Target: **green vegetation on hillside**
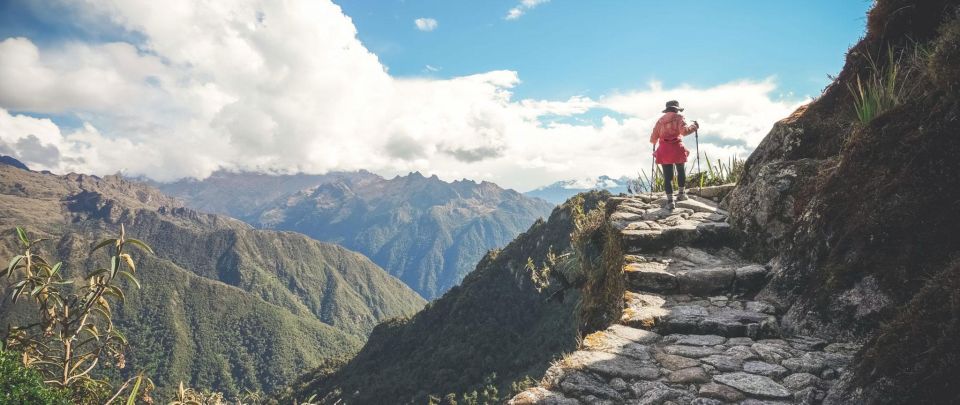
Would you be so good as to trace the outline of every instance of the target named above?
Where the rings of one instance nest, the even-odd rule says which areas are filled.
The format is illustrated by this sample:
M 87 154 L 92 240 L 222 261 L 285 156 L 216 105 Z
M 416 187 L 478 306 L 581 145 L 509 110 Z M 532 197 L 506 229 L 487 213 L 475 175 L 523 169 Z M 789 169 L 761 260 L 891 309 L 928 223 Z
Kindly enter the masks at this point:
M 426 298 L 434 299 L 459 282 L 489 250 L 502 247 L 536 220 L 548 215 L 553 205 L 486 182 L 478 183 L 466 180 L 447 183 L 435 177 L 425 177 L 418 173 L 387 179 L 363 171 L 352 173 L 333 173 L 321 176 L 293 175 L 264 175 L 249 173 L 219 173 L 203 181 L 184 181 L 158 186 L 186 200 L 191 206 L 231 215 L 257 227 L 300 232 L 318 240 L 333 242 L 364 254 Z
M 307 375 L 296 384 L 283 400 L 304 399 L 316 394 L 322 403 L 333 403 L 338 399 L 351 403 L 428 403 L 430 396 L 444 401 L 451 393 L 460 400 L 476 391 L 478 396 L 493 395 L 492 387 L 501 397 L 512 391 L 512 383 L 541 376 L 551 362 L 565 352 L 575 349 L 582 321 L 577 315 L 584 278 L 579 265 L 554 267 L 545 282 L 538 270 L 551 263 L 550 255 L 560 256 L 572 253 L 571 236 L 577 228 L 576 213 L 589 213 L 598 209 L 610 194 L 605 192 L 591 192 L 574 199 L 554 210 L 548 221 L 539 221 L 501 250 L 489 252 L 459 286 L 453 288 L 410 319 L 389 321 L 378 326 L 358 355 L 341 368 Z M 585 250 L 600 252 L 599 247 L 593 246 Z M 600 260 L 592 256 L 586 260 Z
M 725 161 L 721 159 L 711 160 L 705 151 L 701 161 L 702 167 L 697 168 L 696 161 L 689 161 L 685 167 L 687 171 L 686 184 L 687 189 L 698 187 L 709 187 L 736 183 L 743 172 L 745 161 L 737 157 L 730 157 Z M 665 187 L 662 169 L 659 165 L 654 168 L 653 177 L 648 176 L 645 171 L 641 171 L 636 179 L 631 182 L 632 189 L 638 193 L 651 192 L 663 192 Z M 674 189 L 679 187 L 675 176 Z
M 116 389 L 108 379 L 98 378 L 98 368 L 111 367 L 122 369 L 126 366 L 125 353 L 127 338 L 114 326 L 112 308 L 125 300 L 124 290 L 117 282 L 123 277 L 139 289 L 135 262 L 125 248 L 131 246 L 152 253 L 151 247 L 136 239 L 127 239 L 122 224 L 119 238 L 106 239 L 94 246 L 92 252 L 104 248 L 110 251 L 107 266 L 85 271 L 82 280 L 65 280 L 62 275 L 63 261 L 54 264 L 38 252 L 41 244 L 49 239 L 43 238 L 31 239 L 23 228 L 17 227 L 16 233 L 21 251 L 0 274 L 12 281 L 10 298 L 15 302 L 21 301 L 35 312 L 34 323 L 10 325 L 2 347 L 19 352 L 23 366 L 35 370 L 43 380 L 55 390 L 69 395 L 74 403 L 107 403 L 126 395 L 130 404 L 139 397 L 149 401 L 149 391 L 153 386 L 141 374 L 131 377 Z
M 38 371 L 24 366 L 18 353 L 0 349 L 0 399 L 0 403 L 5 404 L 65 405 L 71 404 L 68 393 L 45 385 L 42 377 Z
M 98 257 L 88 254 L 97 241 L 119 231 L 119 223 L 124 223 L 128 232 L 150 242 L 157 256 L 133 253 L 142 290 L 131 288 L 130 281 L 121 279 L 126 301 L 112 308 L 116 329 L 124 333 L 130 344 L 124 370 L 103 370 L 102 376 L 117 379 L 133 377 L 134 369 L 152 377 L 164 399 L 181 382 L 198 389 L 223 391 L 229 399 L 247 390 L 269 393 L 286 385 L 303 373 L 328 361 L 353 355 L 376 324 L 396 316 L 410 316 L 425 304 L 417 294 L 359 254 L 293 233 L 254 230 L 239 221 L 186 209 L 155 190 L 110 176 L 105 178 L 79 175 L 55 176 L 0 166 L 0 229 L 4 229 L 0 256 L 13 257 L 17 251 L 10 243 L 14 225 L 26 224 L 29 232 L 53 239 L 42 246 L 46 255 L 63 259 L 62 273 L 65 280 L 82 280 L 82 269 L 96 268 Z M 0 326 L 25 324 L 31 311 L 21 303 L 13 304 L 6 295 L 0 299 Z

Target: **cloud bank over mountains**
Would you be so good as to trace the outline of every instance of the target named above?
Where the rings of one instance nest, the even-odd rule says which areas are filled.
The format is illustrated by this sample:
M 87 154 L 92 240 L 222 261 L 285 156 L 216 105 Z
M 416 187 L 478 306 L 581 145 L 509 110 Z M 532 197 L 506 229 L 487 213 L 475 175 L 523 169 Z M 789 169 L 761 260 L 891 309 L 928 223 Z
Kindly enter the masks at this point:
M 90 0 L 80 8 L 64 9 L 75 23 L 125 32 L 137 40 L 108 42 L 42 41 L 20 37 L 0 40 L 0 154 L 12 154 L 32 168 L 105 174 L 121 171 L 162 180 L 206 176 L 219 169 L 286 173 L 365 169 L 388 175 L 417 170 L 447 178 L 481 179 L 524 190 L 558 180 L 599 174 L 632 175 L 650 163 L 648 136 L 665 100 L 678 98 L 705 129 L 701 136 L 712 141 L 700 147 L 712 156 L 747 155 L 774 123 L 806 100 L 795 97 L 781 98 L 773 79 L 739 81 L 708 88 L 650 86 L 591 99 L 577 94 L 565 100 L 516 99 L 512 91 L 521 84 L 521 72 L 501 70 L 443 79 L 393 77 L 379 59 L 358 40 L 355 26 L 338 6 L 327 0 L 234 0 L 213 4 L 184 0 L 159 2 Z M 65 7 L 60 1 L 51 0 L 50 7 Z

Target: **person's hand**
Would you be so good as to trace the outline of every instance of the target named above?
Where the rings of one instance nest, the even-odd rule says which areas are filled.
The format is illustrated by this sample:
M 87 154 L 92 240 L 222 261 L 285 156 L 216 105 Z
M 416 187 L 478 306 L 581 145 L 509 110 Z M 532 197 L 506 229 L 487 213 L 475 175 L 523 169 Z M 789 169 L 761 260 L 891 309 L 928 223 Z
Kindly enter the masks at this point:
M 697 129 L 699 129 L 700 125 L 699 124 L 695 119 L 693 122 L 693 126 Z

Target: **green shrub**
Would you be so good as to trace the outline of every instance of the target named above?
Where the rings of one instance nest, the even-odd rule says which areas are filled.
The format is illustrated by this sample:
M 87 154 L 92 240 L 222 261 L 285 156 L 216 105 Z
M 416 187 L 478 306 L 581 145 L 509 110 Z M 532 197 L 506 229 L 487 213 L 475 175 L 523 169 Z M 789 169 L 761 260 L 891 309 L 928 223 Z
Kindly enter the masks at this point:
M 925 60 L 928 53 L 927 49 L 916 44 L 898 52 L 889 47 L 886 52 L 887 57 L 884 65 L 880 65 L 878 60 L 874 58 L 871 54 L 867 53 L 868 73 L 865 78 L 858 74 L 855 84 L 848 84 L 848 88 L 854 98 L 854 109 L 860 123 L 865 125 L 881 114 L 901 104 L 906 100 L 913 96 L 917 89 L 917 81 L 914 77 L 918 66 Z
M 602 203 L 592 210 L 586 210 L 582 195 L 577 195 L 569 201 L 574 203 L 572 213 L 574 229 L 570 236 L 570 243 L 584 279 L 578 313 L 579 330 L 584 335 L 605 328 L 620 318 L 624 304 L 623 297 L 626 287 L 622 271 L 623 259 L 619 234 L 608 223 L 605 213 L 606 205 Z
M 0 393 L 0 403 L 7 404 L 23 404 L 50 405 L 54 404 L 61 405 L 69 404 L 69 393 L 45 385 L 38 371 L 23 366 L 19 354 L 11 351 L 0 351 Z
M 118 282 L 122 275 L 139 289 L 139 283 L 135 276 L 136 267 L 131 255 L 123 249 L 127 246 L 134 246 L 152 254 L 152 249 L 140 240 L 127 238 L 122 224 L 119 238 L 104 240 L 94 247 L 92 252 L 107 247 L 111 252 L 108 266 L 88 272 L 81 283 L 63 279 L 63 262 L 53 263 L 39 253 L 41 244 L 49 239 L 30 239 L 24 228 L 16 227 L 16 234 L 22 253 L 14 257 L 6 268 L 0 270 L 0 276 L 11 280 L 11 301 L 25 300 L 37 309 L 37 321 L 25 326 L 11 324 L 3 347 L 20 351 L 23 366 L 33 369 L 47 384 L 69 393 L 76 403 L 112 402 L 127 391 L 131 402 L 138 397 L 148 399 L 153 384 L 141 375 L 128 379 L 115 392 L 108 380 L 94 377 L 97 366 L 106 363 L 118 369 L 124 368 L 127 339 L 113 324 L 113 308 L 124 301 L 125 296 Z M 108 397 L 110 391 L 115 393 L 112 397 Z
M 705 187 L 736 183 L 743 171 L 745 160 L 735 157 L 731 157 L 725 162 L 720 159 L 711 161 L 706 153 L 703 153 L 703 159 L 700 163 L 706 165 L 706 171 L 702 171 L 696 167 L 696 161 L 688 162 L 685 168 L 688 173 L 686 184 L 687 188 L 695 186 Z M 636 193 L 661 192 L 665 191 L 665 186 L 662 168 L 657 164 L 651 177 L 645 171 L 641 171 L 635 179 L 631 181 L 630 189 Z M 674 190 L 678 189 L 677 176 L 675 176 L 673 182 Z
M 706 153 L 704 153 L 702 162 L 706 165 L 707 170 L 691 174 L 687 182 L 689 186 L 696 185 L 700 187 L 707 187 L 735 183 L 739 180 L 744 168 L 745 160 L 735 157 L 729 157 L 726 162 L 718 158 L 716 161 L 711 161 Z

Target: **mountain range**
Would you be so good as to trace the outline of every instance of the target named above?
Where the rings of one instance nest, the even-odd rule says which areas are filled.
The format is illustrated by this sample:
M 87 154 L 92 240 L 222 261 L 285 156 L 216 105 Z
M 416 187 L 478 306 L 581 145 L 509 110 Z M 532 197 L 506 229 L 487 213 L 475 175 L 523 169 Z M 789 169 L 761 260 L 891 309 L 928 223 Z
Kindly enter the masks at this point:
M 432 300 L 459 283 L 488 250 L 504 246 L 539 218 L 548 216 L 554 205 L 498 186 L 494 183 L 465 180 L 446 182 L 434 176 L 426 177 L 417 172 L 389 179 L 364 171 L 354 172 L 336 172 L 323 175 L 278 175 L 219 172 L 201 181 L 188 180 L 156 185 L 163 192 L 183 200 L 192 208 L 232 216 L 259 228 L 299 232 L 319 240 L 335 243 L 365 255 L 426 298 Z
M 553 204 L 561 204 L 576 194 L 593 190 L 606 190 L 612 194 L 627 193 L 629 181 L 633 180 L 627 177 L 613 178 L 604 175 L 594 178 L 585 178 L 559 181 L 524 193 L 528 197 L 540 198 Z
M 15 255 L 13 227 L 23 225 L 32 236 L 53 238 L 44 246 L 46 256 L 65 261 L 64 274 L 69 279 L 77 279 L 104 258 L 90 255 L 90 248 L 99 240 L 117 235 L 121 223 L 126 226 L 127 234 L 150 243 L 157 255 L 135 255 L 142 289 L 126 286 L 126 302 L 114 311 L 117 324 L 130 340 L 126 373 L 147 372 L 159 387 L 170 389 L 182 381 L 190 386 L 219 390 L 231 395 L 246 389 L 273 392 L 304 372 L 333 359 L 346 358 L 358 350 L 376 324 L 391 318 L 412 315 L 426 303 L 415 292 L 362 255 L 333 244 L 318 242 L 302 234 L 254 229 L 250 225 L 228 217 L 194 211 L 153 188 L 115 176 L 100 177 L 74 174 L 62 176 L 28 171 L 18 165 L 0 164 L 0 258 Z M 0 326 L 22 319 L 31 312 L 21 304 L 12 305 L 7 294 L 0 303 Z

